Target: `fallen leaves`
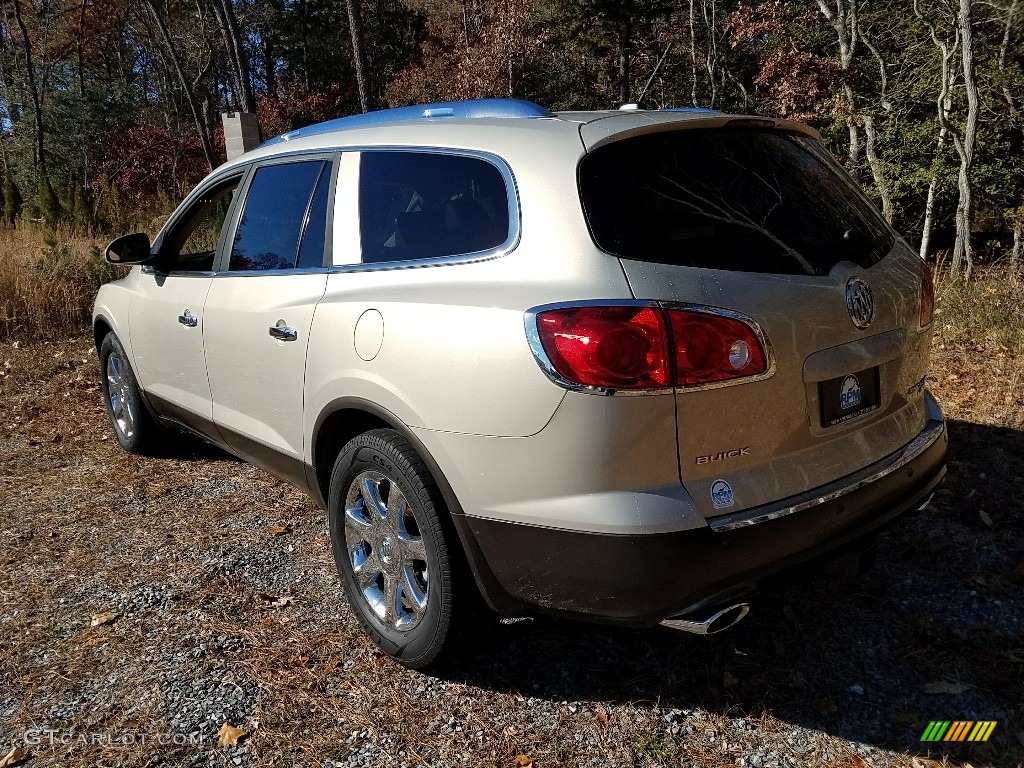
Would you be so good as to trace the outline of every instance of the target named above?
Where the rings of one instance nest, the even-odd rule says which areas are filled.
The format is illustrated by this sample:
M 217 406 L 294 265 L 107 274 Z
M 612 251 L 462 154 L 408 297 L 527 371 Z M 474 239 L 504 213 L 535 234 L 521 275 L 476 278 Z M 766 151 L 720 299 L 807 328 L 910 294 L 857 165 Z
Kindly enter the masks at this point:
M 10 768 L 18 765 L 24 762 L 29 756 L 29 752 L 23 748 L 15 747 L 2 758 L 0 758 L 0 768 Z
M 96 627 L 111 624 L 119 618 L 120 614 L 112 611 L 103 611 L 92 616 L 90 627 Z
M 293 527 L 289 524 L 284 524 L 286 525 L 272 526 L 269 530 L 271 536 L 277 537 L 287 535 L 293 532 Z
M 280 596 L 280 597 L 267 593 L 259 593 L 258 598 L 260 600 L 269 603 L 271 607 L 286 607 L 294 604 L 294 598 L 290 596 Z
M 979 517 L 984 524 L 991 528 L 994 526 L 994 522 L 989 514 L 983 510 L 979 510 Z
M 535 762 L 535 758 L 522 754 L 518 754 L 514 759 L 512 764 L 514 768 L 532 768 Z
M 236 746 L 239 740 L 248 734 L 245 729 L 233 726 L 224 721 L 217 734 L 218 740 L 217 744 L 219 748 Z

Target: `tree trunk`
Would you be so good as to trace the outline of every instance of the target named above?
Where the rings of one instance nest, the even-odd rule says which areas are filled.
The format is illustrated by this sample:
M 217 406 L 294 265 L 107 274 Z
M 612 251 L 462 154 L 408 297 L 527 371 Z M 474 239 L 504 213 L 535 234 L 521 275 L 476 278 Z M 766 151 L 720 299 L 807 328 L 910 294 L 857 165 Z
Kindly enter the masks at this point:
M 695 35 L 694 10 L 694 0 L 689 0 L 689 24 L 691 71 L 691 107 L 698 107 L 697 84 L 697 62 L 696 51 L 697 47 Z
M 255 112 L 255 103 L 247 55 L 233 8 L 231 0 L 212 0 L 211 5 L 221 31 L 227 53 L 232 66 L 240 109 L 244 112 Z
M 940 52 L 941 68 L 939 93 L 936 99 L 937 116 L 939 127 L 935 153 L 935 163 L 939 162 L 945 143 L 950 132 L 949 115 L 952 105 L 951 87 L 953 78 L 952 71 L 952 63 L 960 44 L 959 31 L 955 29 L 953 42 L 939 37 L 935 28 L 925 17 L 920 9 L 918 0 L 914 0 L 914 12 L 929 31 L 934 44 Z M 935 200 L 937 191 L 938 179 L 937 171 L 933 169 L 929 182 L 920 249 L 920 258 L 925 259 L 929 253 L 930 241 L 934 223 Z
M 15 17 L 22 36 L 23 49 L 26 62 L 26 75 L 33 107 L 34 131 L 34 165 L 41 173 L 45 173 L 46 167 L 45 163 L 44 124 L 41 99 L 35 76 L 31 42 L 27 28 L 23 20 L 20 0 L 13 0 Z
M 353 50 L 353 59 L 354 63 L 361 110 L 366 113 L 373 108 L 370 88 L 368 67 L 364 47 L 360 0 L 346 0 L 347 10 Z
M 894 215 L 894 211 L 887 178 L 885 174 L 884 165 L 876 150 L 876 136 L 873 116 L 863 114 L 862 118 L 866 139 L 865 152 L 877 190 L 881 198 L 883 216 L 891 225 Z
M 955 218 L 956 232 L 951 267 L 953 272 L 969 278 L 973 269 L 973 253 L 970 241 L 973 192 L 971 182 L 979 114 L 979 94 L 974 71 L 974 52 L 972 8 L 971 0 L 961 0 L 957 23 L 961 44 L 964 84 L 968 105 L 967 122 L 962 140 L 954 134 L 954 141 L 961 161 L 958 176 L 959 199 Z
M 619 31 L 619 57 L 618 66 L 619 106 L 630 102 L 630 74 L 629 45 L 631 34 L 631 26 L 629 21 L 622 21 Z
M 836 9 L 832 9 L 826 0 L 817 0 L 818 6 L 835 31 L 839 47 L 841 67 L 844 73 L 849 73 L 855 55 L 858 38 L 857 0 L 847 0 L 844 9 L 844 0 L 836 0 Z M 847 82 L 842 86 L 847 110 L 846 120 L 849 134 L 849 144 L 848 157 L 851 173 L 855 173 L 856 167 L 860 161 L 861 150 L 856 110 L 856 99 L 852 86 Z
M 706 106 L 714 108 L 717 98 L 717 90 L 716 73 L 718 66 L 718 54 L 716 33 L 717 9 L 714 0 L 711 3 L 710 14 L 709 12 L 707 0 L 702 1 L 702 13 L 707 37 L 705 57 L 705 68 L 709 77 L 710 96 Z
M 1010 256 L 1010 264 L 1011 276 L 1016 277 L 1018 272 L 1022 250 L 1024 250 L 1024 222 L 1024 211 L 1023 209 L 1015 220 L 1013 226 L 1013 244 Z
M 196 99 L 195 90 L 188 80 L 182 67 L 181 61 L 167 27 L 157 8 L 154 0 L 144 0 L 145 4 L 149 11 L 167 48 L 170 59 L 182 89 L 184 96 L 192 114 L 208 165 L 211 171 L 217 166 L 216 156 L 207 123 L 204 119 L 200 105 Z
M 1006 58 L 1012 44 L 1014 31 L 1019 24 L 1016 17 L 1020 0 L 1012 0 L 1008 8 L 1003 39 L 1001 43 L 998 60 L 999 72 L 1005 72 L 1006 64 Z M 1008 87 L 1004 84 L 1002 91 L 1012 114 L 1016 115 L 1017 111 L 1016 100 Z
M 877 151 L 877 134 L 873 115 L 865 114 L 861 116 L 865 134 L 865 151 L 876 189 L 881 199 L 883 217 L 891 224 L 894 217 L 894 210 L 891 197 L 891 191 L 884 164 Z M 859 36 L 878 63 L 880 74 L 880 86 L 879 103 L 883 115 L 891 111 L 891 105 L 888 99 L 888 75 L 886 65 L 881 53 L 862 29 Z

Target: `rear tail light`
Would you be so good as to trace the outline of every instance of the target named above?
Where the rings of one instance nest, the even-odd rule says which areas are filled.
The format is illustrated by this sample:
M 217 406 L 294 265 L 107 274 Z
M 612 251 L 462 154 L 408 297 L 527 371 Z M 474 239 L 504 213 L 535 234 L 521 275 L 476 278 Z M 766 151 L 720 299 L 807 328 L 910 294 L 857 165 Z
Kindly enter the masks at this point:
M 548 358 L 557 372 L 572 383 L 588 386 L 633 389 L 657 388 L 670 386 L 669 367 L 665 326 L 661 310 L 656 307 L 603 307 L 596 306 L 548 310 L 537 315 L 537 325 L 539 336 Z
M 761 344 L 751 327 L 739 320 L 729 317 L 685 310 L 667 310 L 670 322 L 675 356 L 675 382 L 679 387 L 693 386 L 761 374 L 766 370 L 766 356 Z
M 921 290 L 920 311 L 920 326 L 922 329 L 931 324 L 934 316 L 934 306 L 935 302 L 933 274 L 931 267 L 926 264 L 923 267 Z
M 751 326 L 741 320 L 703 311 L 680 309 L 663 309 L 657 305 L 568 307 L 542 311 L 536 315 L 537 335 L 550 367 L 568 384 L 620 390 L 658 389 L 674 386 L 689 387 L 758 375 L 767 371 L 767 358 L 764 347 Z

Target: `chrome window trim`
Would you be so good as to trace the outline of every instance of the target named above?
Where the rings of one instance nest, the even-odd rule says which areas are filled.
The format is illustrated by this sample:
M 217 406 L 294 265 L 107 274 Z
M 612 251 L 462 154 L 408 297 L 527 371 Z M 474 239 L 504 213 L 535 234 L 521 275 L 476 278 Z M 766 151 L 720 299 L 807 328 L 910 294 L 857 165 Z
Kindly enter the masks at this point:
M 334 265 L 327 267 L 308 269 L 258 270 L 223 271 L 214 273 L 213 277 L 232 276 L 242 277 L 264 275 L 327 273 L 371 272 L 445 266 L 455 264 L 464 264 L 488 261 L 502 257 L 512 250 L 511 247 L 494 249 L 462 255 L 415 260 L 396 261 L 367 264 Z
M 339 265 L 331 265 L 322 269 L 328 273 L 370 272 L 433 267 L 482 262 L 500 258 L 517 248 L 521 240 L 520 197 L 516 179 L 508 163 L 501 157 L 492 153 L 479 150 L 429 146 L 377 145 L 348 146 L 340 145 L 312 149 L 297 150 L 255 159 L 254 164 L 263 164 L 281 159 L 294 159 L 299 156 L 333 153 L 359 153 L 360 157 L 363 152 L 391 152 L 396 151 L 471 157 L 490 163 L 500 172 L 506 187 L 509 221 L 509 232 L 505 241 L 493 248 L 482 251 L 425 259 Z M 240 270 L 229 273 L 233 276 L 247 276 L 300 273 L 307 274 L 320 270 Z M 215 277 L 228 272 L 217 271 Z M 332 204 L 331 217 L 335 216 Z
M 759 323 L 747 315 L 727 309 L 691 303 L 631 299 L 627 300 L 588 300 L 552 303 L 531 308 L 524 313 L 525 332 L 530 349 L 545 375 L 556 384 L 571 391 L 606 396 L 631 396 L 690 392 L 707 390 L 764 380 L 773 376 L 776 370 L 776 362 L 772 348 Z M 657 307 L 664 310 L 675 309 L 726 317 L 744 323 L 752 330 L 765 351 L 766 369 L 763 373 L 728 380 L 688 386 L 673 386 L 639 389 L 621 389 L 583 385 L 570 381 L 558 373 L 543 347 L 537 324 L 537 315 L 545 311 L 589 306 L 634 307 Z
M 766 510 L 762 508 L 723 517 L 710 519 L 708 523 L 711 529 L 716 532 L 730 531 L 783 517 L 818 506 L 842 497 L 865 487 L 903 468 L 931 447 L 943 434 L 945 430 L 944 421 L 929 421 L 928 426 L 913 440 L 896 453 L 895 458 L 880 469 L 870 473 L 853 482 L 807 500 L 793 504 L 780 506 Z M 882 461 L 888 461 L 891 456 Z
M 218 273 L 211 271 L 200 271 L 196 270 L 184 271 L 159 271 L 151 264 L 141 265 L 140 270 L 142 274 L 159 276 L 164 277 L 205 277 L 207 278 L 216 276 Z

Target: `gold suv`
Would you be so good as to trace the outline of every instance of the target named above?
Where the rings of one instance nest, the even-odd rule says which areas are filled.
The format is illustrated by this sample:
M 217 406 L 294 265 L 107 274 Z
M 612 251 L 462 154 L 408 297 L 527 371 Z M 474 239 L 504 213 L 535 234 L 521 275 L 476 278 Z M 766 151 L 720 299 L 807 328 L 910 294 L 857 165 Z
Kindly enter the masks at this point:
M 768 575 L 859 542 L 903 511 L 923 506 L 945 472 L 946 434 L 940 410 L 925 388 L 933 305 L 930 273 L 804 124 L 701 110 L 554 112 L 525 101 L 483 100 L 401 108 L 344 118 L 288 133 L 215 170 L 184 200 L 154 241 L 138 233 L 111 242 L 108 259 L 135 265 L 128 276 L 99 290 L 93 317 L 107 407 L 117 439 L 128 451 L 144 451 L 160 439 L 160 424 L 182 426 L 305 490 L 328 511 L 335 559 L 355 615 L 380 647 L 407 666 L 422 667 L 438 659 L 481 602 L 504 616 L 537 611 L 634 626 L 662 624 L 704 634 L 730 627 L 748 612 L 744 597 Z

